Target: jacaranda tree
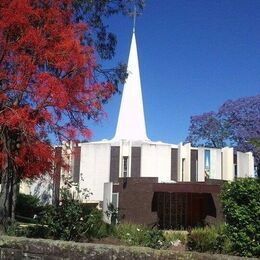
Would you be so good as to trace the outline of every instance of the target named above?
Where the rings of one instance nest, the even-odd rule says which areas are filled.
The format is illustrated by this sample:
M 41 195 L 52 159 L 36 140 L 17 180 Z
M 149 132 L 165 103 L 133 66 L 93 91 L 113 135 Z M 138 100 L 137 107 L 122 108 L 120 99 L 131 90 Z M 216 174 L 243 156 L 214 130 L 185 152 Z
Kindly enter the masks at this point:
M 14 202 L 17 188 L 16 184 L 25 177 L 33 178 L 52 171 L 54 160 L 53 149 L 49 141 L 49 134 L 55 135 L 58 141 L 70 139 L 74 140 L 82 137 L 88 139 L 91 133 L 86 124 L 86 119 L 99 120 L 103 114 L 103 104 L 117 91 L 117 84 L 125 79 L 126 73 L 120 66 L 110 70 L 106 70 L 98 63 L 103 59 L 111 59 L 114 54 L 116 39 L 113 34 L 107 33 L 102 18 L 128 9 L 130 1 L 117 0 L 113 1 L 33 0 L 0 0 L 0 158 L 1 180 L 0 209 L 0 223 L 5 224 L 8 219 L 14 217 Z
M 189 131 L 189 135 L 186 140 L 190 142 L 195 146 L 201 145 L 206 146 L 220 148 L 226 145 L 230 145 L 238 150 L 246 152 L 248 151 L 252 151 L 255 157 L 256 164 L 260 164 L 260 150 L 259 146 L 260 134 L 260 95 L 256 95 L 256 96 L 240 98 L 236 100 L 228 100 L 221 106 L 217 112 L 211 112 L 200 115 L 192 116 Z

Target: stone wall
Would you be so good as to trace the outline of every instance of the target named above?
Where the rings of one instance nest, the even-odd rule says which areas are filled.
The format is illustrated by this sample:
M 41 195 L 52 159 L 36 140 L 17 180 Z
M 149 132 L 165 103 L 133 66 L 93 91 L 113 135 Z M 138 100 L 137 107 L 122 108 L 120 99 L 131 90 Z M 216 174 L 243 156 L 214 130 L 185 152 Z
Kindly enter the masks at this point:
M 220 255 L 214 255 L 191 252 L 176 252 L 168 250 L 154 250 L 149 248 L 139 247 L 132 247 L 84 243 L 80 243 L 39 239 L 35 239 L 1 236 L 0 239 L 0 259 L 17 260 L 31 260 L 35 259 L 40 260 L 64 260 L 73 259 L 81 260 L 79 259 L 96 260 L 114 260 L 118 259 L 131 260 L 139 259 L 141 260 L 145 259 L 158 260 L 178 259 L 211 260 L 218 260 L 222 259 L 229 260 L 237 260 L 242 258 Z

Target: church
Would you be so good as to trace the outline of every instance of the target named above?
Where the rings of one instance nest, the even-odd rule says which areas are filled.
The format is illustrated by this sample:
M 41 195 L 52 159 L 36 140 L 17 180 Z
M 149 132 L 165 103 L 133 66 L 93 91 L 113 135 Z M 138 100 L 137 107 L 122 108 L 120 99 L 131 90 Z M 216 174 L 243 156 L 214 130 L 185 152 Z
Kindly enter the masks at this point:
M 219 149 L 203 147 L 192 147 L 190 143 L 170 144 L 151 140 L 147 136 L 143 103 L 136 38 L 135 31 L 133 31 L 128 62 L 128 77 L 124 86 L 122 96 L 116 131 L 114 137 L 110 140 L 105 139 L 95 142 L 86 142 L 78 144 L 71 144 L 56 148 L 56 155 L 66 157 L 71 167 L 70 172 L 65 172 L 59 167 L 55 167 L 55 175 L 59 177 L 54 182 L 52 198 L 59 200 L 59 190 L 64 184 L 64 177 L 70 174 L 75 182 L 79 184 L 80 189 L 86 189 L 91 193 L 86 202 L 99 204 L 105 213 L 111 203 L 119 210 L 119 214 L 122 221 L 151 225 L 158 223 L 161 228 L 185 228 L 210 221 L 216 222 L 222 220 L 222 215 L 219 197 L 220 190 L 224 181 L 230 181 L 240 177 L 254 177 L 254 159 L 251 152 L 245 153 L 235 151 L 229 147 Z
M 251 153 L 234 152 L 233 148 L 227 147 L 220 149 L 201 147 L 193 147 L 189 144 L 172 144 L 152 141 L 147 136 L 143 103 L 137 46 L 135 31 L 133 31 L 128 62 L 128 77 L 124 86 L 115 136 L 110 140 L 105 139 L 97 142 L 81 143 L 76 147 L 71 147 L 75 152 L 70 158 L 72 167 L 71 172 L 74 181 L 79 183 L 80 189 L 88 189 L 91 193 L 88 202 L 97 203 L 102 202 L 102 207 L 105 212 L 109 204 L 113 203 L 115 207 L 119 209 L 122 218 L 126 221 L 131 221 L 144 224 L 151 224 L 158 221 L 163 228 L 167 228 L 179 226 L 191 226 L 198 223 L 208 216 L 217 219 L 221 213 L 218 196 L 223 181 L 231 181 L 238 177 L 254 177 L 254 159 Z

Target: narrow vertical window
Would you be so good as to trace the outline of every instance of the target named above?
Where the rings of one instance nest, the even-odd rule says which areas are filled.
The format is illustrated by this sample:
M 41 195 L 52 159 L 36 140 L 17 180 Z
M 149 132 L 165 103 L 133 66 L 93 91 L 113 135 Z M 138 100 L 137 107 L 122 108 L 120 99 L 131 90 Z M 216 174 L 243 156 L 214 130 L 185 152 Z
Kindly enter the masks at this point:
M 182 168 L 181 181 L 185 180 L 184 179 L 184 172 L 185 162 L 185 158 L 182 158 Z
M 234 172 L 235 178 L 239 177 L 237 175 L 237 154 L 234 154 L 233 158 L 234 164 Z
M 128 175 L 128 156 L 123 156 L 123 163 L 122 167 L 123 177 L 127 177 Z
M 205 173 L 205 177 L 208 178 L 210 177 L 210 150 L 205 150 L 205 158 L 204 165 Z

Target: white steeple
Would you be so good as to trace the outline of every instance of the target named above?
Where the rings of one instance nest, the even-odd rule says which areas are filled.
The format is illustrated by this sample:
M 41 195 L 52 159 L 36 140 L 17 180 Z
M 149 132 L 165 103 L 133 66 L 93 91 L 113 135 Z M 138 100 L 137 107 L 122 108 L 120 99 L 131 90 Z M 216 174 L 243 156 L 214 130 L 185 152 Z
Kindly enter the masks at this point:
M 140 78 L 138 57 L 135 34 L 135 29 L 134 27 L 133 32 L 127 69 L 128 73 L 128 77 L 124 86 L 119 114 L 117 125 L 116 133 L 113 139 L 114 141 L 123 140 L 138 141 L 142 141 L 149 140 L 146 133 L 146 129 L 144 113 Z

